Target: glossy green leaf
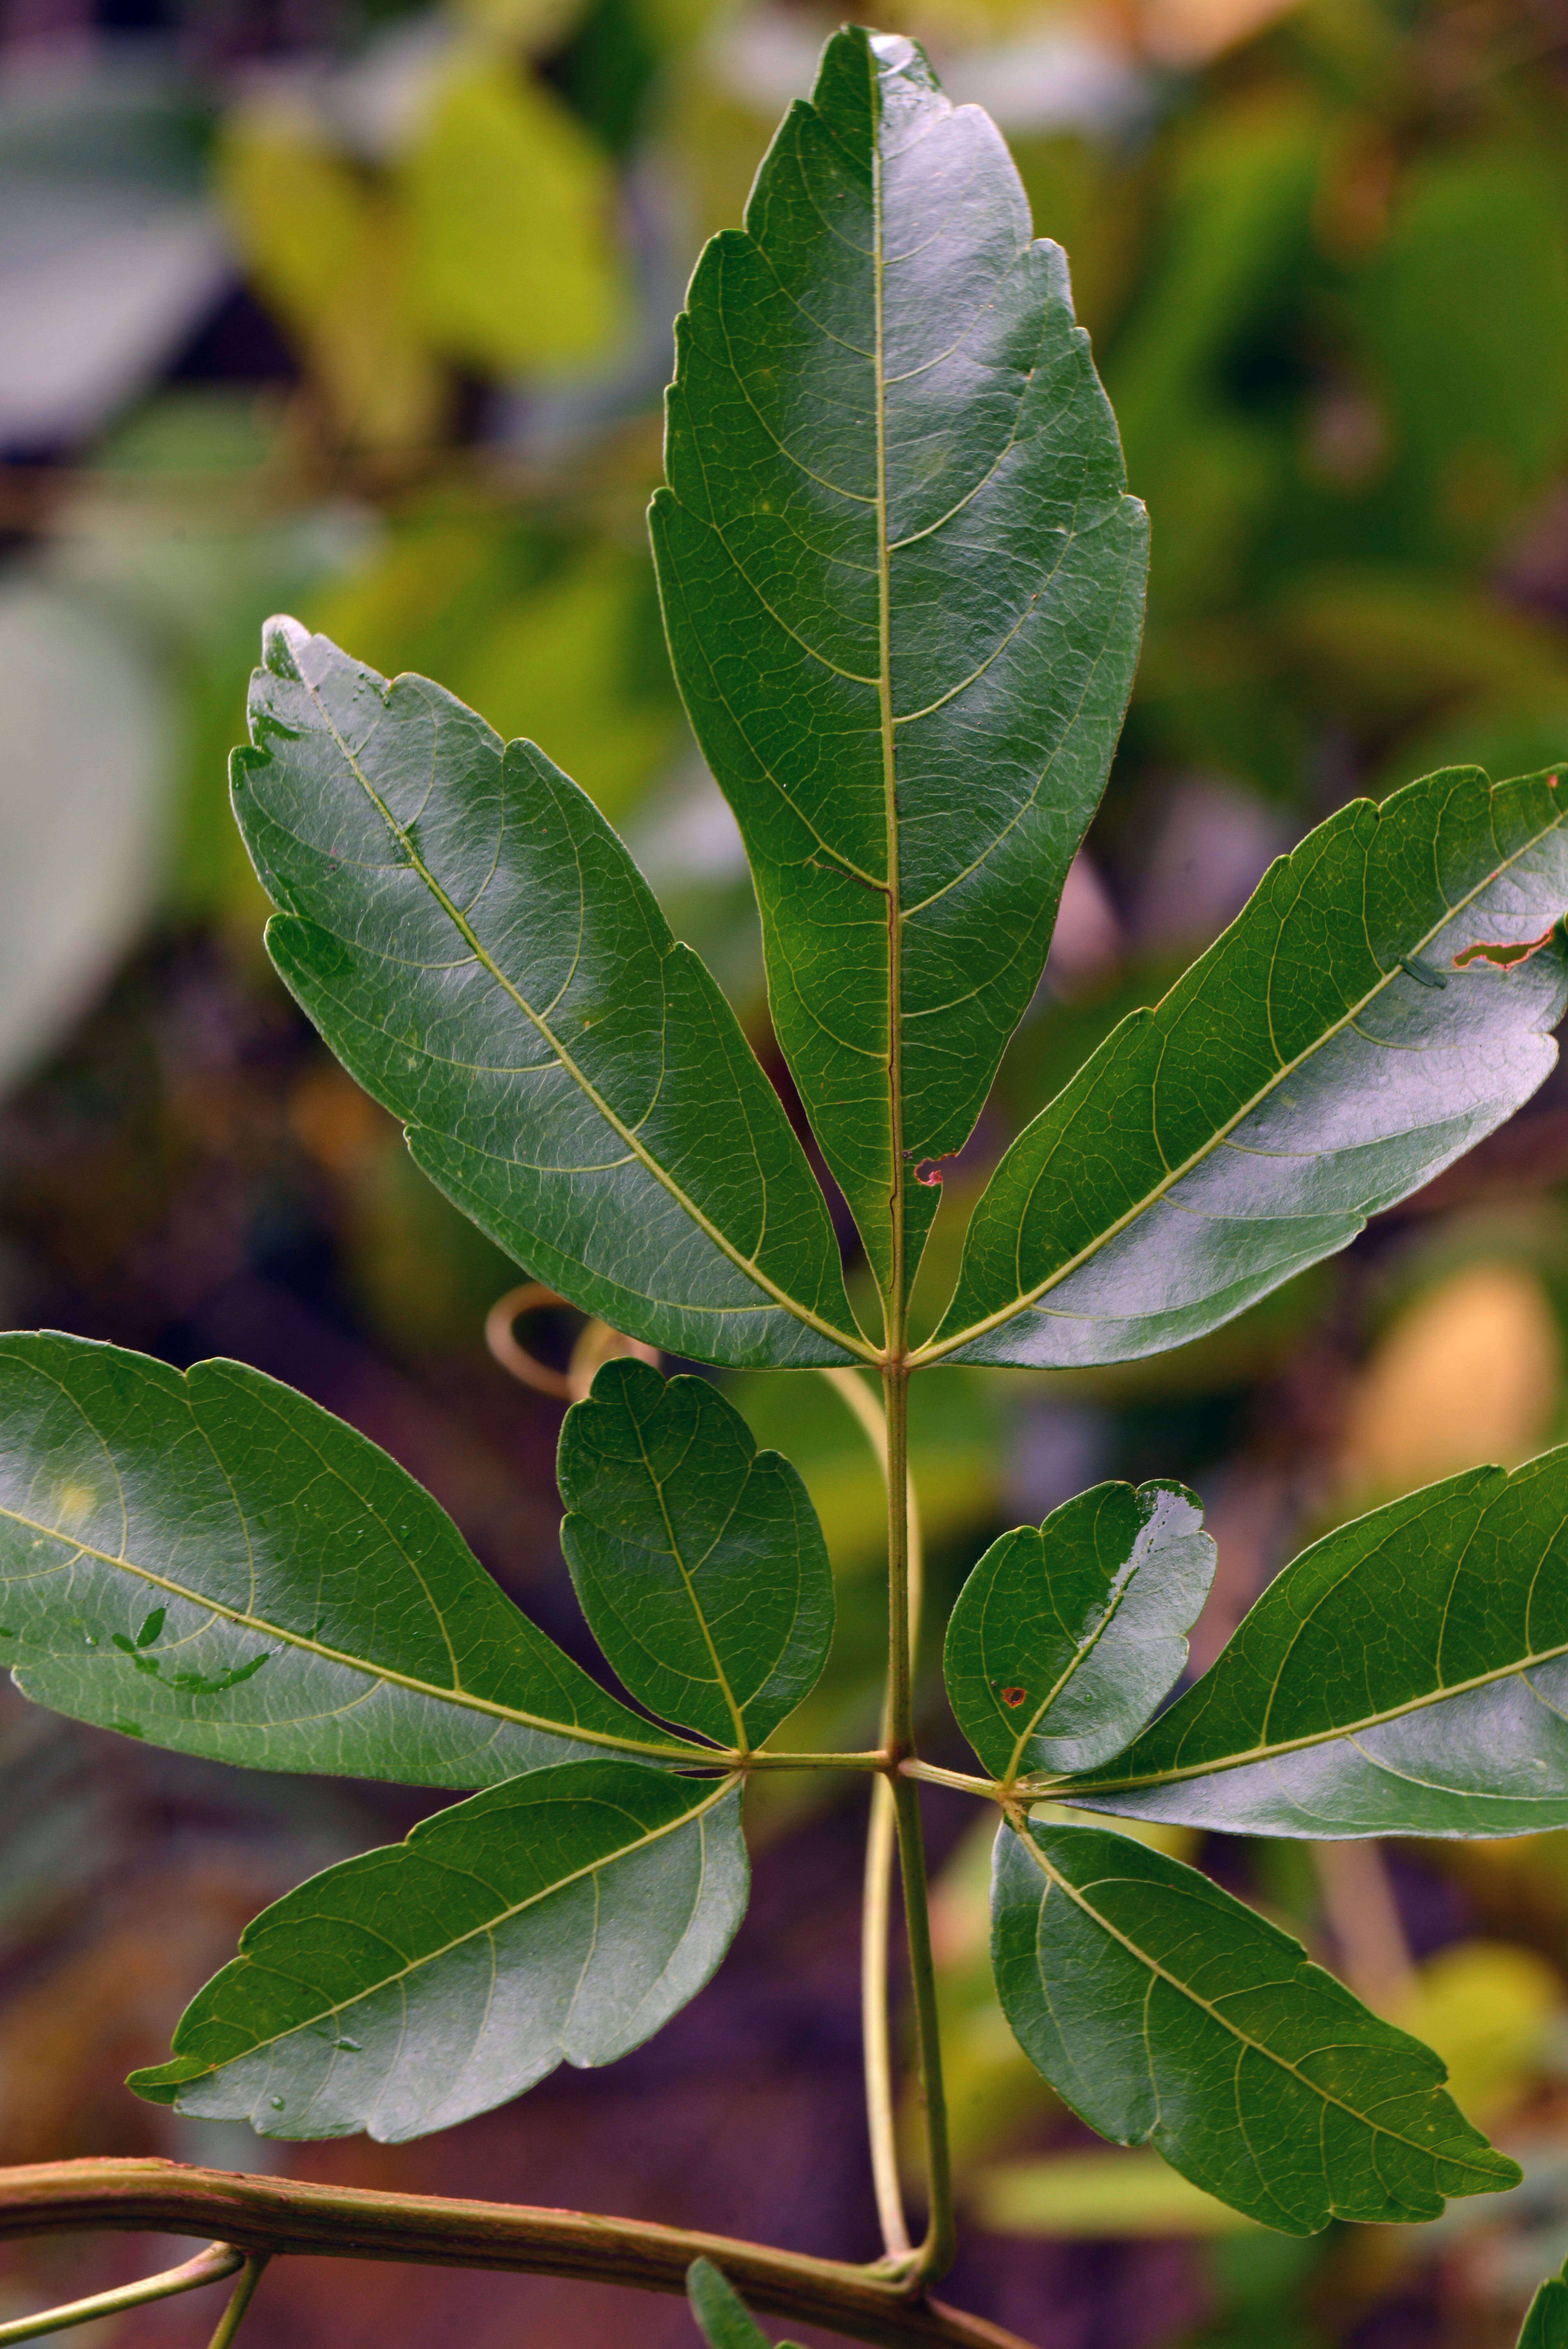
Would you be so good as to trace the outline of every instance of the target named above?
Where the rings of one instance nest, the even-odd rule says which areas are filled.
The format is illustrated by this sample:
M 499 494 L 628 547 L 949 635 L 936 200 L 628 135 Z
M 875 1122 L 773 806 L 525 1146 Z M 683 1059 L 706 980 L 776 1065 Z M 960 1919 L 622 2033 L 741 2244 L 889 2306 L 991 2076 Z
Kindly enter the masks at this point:
M 886 1295 L 893 1256 L 889 1214 L 896 1155 L 938 1158 L 959 1148 L 978 1115 L 1005 1044 L 1037 983 L 1068 866 L 1100 794 L 1126 704 L 1139 643 L 1146 545 L 1143 510 L 1128 496 L 1114 423 L 1074 316 L 1060 248 L 1033 242 L 1022 186 L 995 125 L 975 107 L 951 108 L 913 43 L 851 28 L 828 43 L 811 102 L 791 108 L 758 175 L 745 225 L 706 248 L 679 324 L 666 446 L 669 487 L 655 498 L 652 530 L 675 667 L 701 745 L 742 826 L 758 894 L 775 1027 L 829 1164 L 851 1204 Z M 912 1264 L 936 1194 L 910 1193 Z
M 1568 2349 L 1568 2282 L 1562 2276 L 1546 2279 L 1537 2290 L 1526 2314 L 1516 2349 Z
M 1380 1834 L 1507 1836 L 1568 1825 L 1568 1446 L 1507 1474 L 1496 1467 L 1470 1470 L 1344 1525 L 1305 1552 L 1269 1584 L 1211 1671 L 1112 1764 L 1071 1788 L 1071 1799 L 1132 1815 L 1246 1832 L 1328 1837 Z
M 1118 1753 L 1148 1720 L 1186 1664 L 1186 1637 L 1212 1581 L 1215 1554 L 1194 1495 L 1174 1485 L 1106 1483 L 1067 1502 L 1037 1526 L 1009 1531 L 989 1547 L 964 1586 L 951 1616 L 944 1651 L 945 1681 L 956 1720 L 985 1767 L 1003 1782 L 1030 1772 L 1083 1771 Z
M 476 714 L 423 678 L 387 681 L 290 621 L 272 622 L 252 688 L 253 748 L 234 759 L 234 808 L 260 876 L 281 913 L 268 927 L 268 947 L 285 982 L 358 1081 L 406 1123 L 415 1160 L 499 1245 L 588 1312 L 683 1355 L 736 1364 L 822 1364 L 860 1353 L 827 1209 L 780 1104 L 701 961 L 675 940 L 625 850 L 584 795 L 529 743 L 503 744 Z
M 1315 2233 L 1333 2218 L 1371 2222 L 1436 2218 L 1446 2198 L 1506 2189 L 1522 2173 L 1468 2123 L 1442 2087 L 1444 2065 L 1429 2049 L 1369 2012 L 1288 1936 L 1193 1869 L 1128 1837 L 1088 1828 L 1002 1826 L 993 1880 L 993 1957 L 1003 2009 L 1026 2054 L 1074 2110 L 1102 2135 L 1125 2144 L 1151 2143 L 1185 2177 L 1241 2211 L 1288 2234 Z
M 243 1931 L 238 1956 L 199 1993 L 175 2029 L 172 2062 L 130 2075 L 139 2094 L 202 2118 L 246 2119 L 261 2135 L 294 2140 L 366 2133 L 397 2143 L 473 2116 L 537 2084 L 561 2063 L 600 2066 L 640 2045 L 708 1981 L 744 1913 L 748 1875 L 734 1783 L 691 1783 L 617 1761 L 568 1764 L 496 1786 L 418 1825 L 406 1840 L 325 1870 L 267 1909 Z
M 569 1411 L 562 1433 L 557 1475 L 566 1509 L 561 1543 L 595 1640 L 628 1690 L 652 1711 L 727 1746 L 754 1749 L 811 1690 L 826 1661 L 833 1627 L 833 1588 L 827 1550 L 814 1508 L 797 1470 L 777 1452 L 758 1452 L 744 1417 L 708 1381 L 686 1375 L 666 1381 L 644 1362 L 615 1359 L 599 1370 L 590 1398 Z
M 1491 786 L 1480 770 L 1461 767 L 1425 778 L 1382 803 L 1350 802 L 1273 867 L 1237 921 L 1154 1009 L 1131 1014 L 1010 1148 L 974 1214 L 955 1296 L 929 1350 L 961 1360 L 1047 1366 L 1109 1362 L 1162 1350 L 1219 1325 L 1297 1270 L 1348 1243 L 1371 1214 L 1408 1195 L 1508 1117 L 1551 1071 L 1565 996 L 1565 957 L 1556 946 L 1507 976 L 1485 964 L 1455 968 L 1455 957 L 1476 942 L 1537 939 L 1568 905 L 1568 842 L 1554 774 Z
M 675 1759 L 692 1754 L 610 1697 L 523 1616 L 486 1575 L 439 1505 L 378 1447 L 297 1392 L 238 1362 L 203 1361 L 188 1372 L 101 1343 L 47 1333 L 0 1335 L 0 1651 L 25 1695 L 52 1709 L 171 1748 L 253 1767 L 385 1777 L 428 1785 L 479 1786 L 604 1746 Z
M 722 2272 L 705 2258 L 694 2260 L 686 2272 L 687 2297 L 696 2321 L 708 2349 L 771 2349 L 768 2340 Z M 780 2341 L 777 2349 L 798 2349 L 795 2344 Z

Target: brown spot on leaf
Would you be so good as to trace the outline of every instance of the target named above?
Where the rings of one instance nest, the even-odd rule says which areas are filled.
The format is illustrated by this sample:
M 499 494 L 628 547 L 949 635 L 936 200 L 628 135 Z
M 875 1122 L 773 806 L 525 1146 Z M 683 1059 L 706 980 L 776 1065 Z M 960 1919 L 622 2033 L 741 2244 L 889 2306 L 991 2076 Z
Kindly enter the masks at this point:
M 1015 1709 L 1023 1703 L 1026 1695 L 1026 1690 L 1021 1687 L 1003 1688 L 1000 1692 L 1004 1702 L 1008 1706 Z
M 1568 924 L 1560 916 L 1536 938 L 1520 942 L 1478 942 L 1454 955 L 1454 968 L 1462 968 L 1478 958 L 1483 958 L 1494 964 L 1506 973 L 1521 967 L 1556 939 L 1563 940 Z

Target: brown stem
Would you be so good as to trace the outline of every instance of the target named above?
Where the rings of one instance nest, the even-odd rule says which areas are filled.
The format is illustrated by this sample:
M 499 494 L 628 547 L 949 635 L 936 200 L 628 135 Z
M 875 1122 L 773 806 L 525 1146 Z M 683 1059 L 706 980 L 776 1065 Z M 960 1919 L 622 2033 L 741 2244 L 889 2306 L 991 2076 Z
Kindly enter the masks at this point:
M 304 2254 L 540 2273 L 680 2294 L 692 2259 L 707 2256 L 755 2308 L 890 2349 L 1031 2349 L 1020 2335 L 947 2307 L 876 2271 L 738 2240 L 645 2222 L 529 2207 L 376 2191 L 127 2158 L 66 2161 L 0 2170 L 0 2238 L 93 2229 L 216 2235 L 253 2255 Z

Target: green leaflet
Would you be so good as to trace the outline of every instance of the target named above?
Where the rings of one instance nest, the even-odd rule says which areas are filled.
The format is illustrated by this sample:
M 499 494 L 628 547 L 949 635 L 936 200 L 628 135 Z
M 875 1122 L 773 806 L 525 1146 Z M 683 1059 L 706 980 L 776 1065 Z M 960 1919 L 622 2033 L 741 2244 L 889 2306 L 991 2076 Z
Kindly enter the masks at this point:
M 1527 2312 L 1516 2349 L 1568 2349 L 1568 2282 L 1560 2276 L 1545 2280 L 1537 2291 Z
M 727 1747 L 756 1748 L 813 1687 L 826 1660 L 833 1627 L 833 1586 L 827 1551 L 814 1508 L 797 1471 L 777 1452 L 759 1453 L 743 1416 L 707 1381 L 687 1375 L 665 1381 L 645 1363 L 615 1359 L 599 1370 L 590 1398 L 566 1413 L 557 1470 L 566 1516 L 562 1545 L 593 1634 L 628 1691 L 648 1708 Z
M 1241 916 L 1153 1010 L 1132 1013 L 1010 1148 L 974 1214 L 954 1299 L 925 1356 L 1021 1365 L 1092 1364 L 1159 1352 L 1217 1326 L 1295 1272 L 1350 1241 L 1370 1214 L 1406 1195 L 1512 1113 L 1556 1062 L 1551 1030 L 1564 1009 L 1564 956 L 1557 943 L 1507 974 L 1485 961 L 1457 970 L 1455 956 L 1477 942 L 1535 940 L 1568 905 L 1568 849 L 1555 774 L 1491 786 L 1477 768 L 1430 775 L 1382 803 L 1351 802 L 1272 868 Z
M 1106 1483 L 1068 1501 L 1037 1527 L 1020 1527 L 998 1538 L 976 1564 L 954 1607 L 944 1651 L 946 1685 L 956 1720 L 985 1767 L 1004 1782 L 1026 1773 L 1084 1770 L 1117 1753 L 1149 1718 L 1186 1664 L 1186 1638 L 1213 1579 L 1214 1550 L 1194 1495 L 1173 1485 Z
M 48 1333 L 0 1335 L 0 1655 L 35 1702 L 168 1747 L 253 1767 L 385 1777 L 428 1785 L 480 1786 L 604 1746 L 676 1760 L 694 1754 L 603 1692 L 514 1607 L 480 1568 L 440 1506 L 377 1446 L 294 1391 L 234 1361 L 203 1361 L 188 1373 L 101 1343 Z
M 626 852 L 585 796 L 529 743 L 507 745 L 454 698 L 418 677 L 387 682 L 288 620 L 270 622 L 251 695 L 253 749 L 235 754 L 233 805 L 260 877 L 281 911 L 267 937 L 279 973 L 348 1069 L 407 1128 L 417 1162 L 496 1242 L 582 1308 L 656 1344 L 695 1358 L 753 1366 L 841 1363 L 868 1350 L 854 1331 L 826 1206 L 779 1101 L 698 957 L 675 940 Z
M 203 2117 L 246 2118 L 261 2135 L 298 2140 L 365 2131 L 382 2142 L 402 2141 L 480 2113 L 534 2085 L 564 2060 L 579 2067 L 604 2064 L 642 2044 L 707 1982 L 744 1912 L 748 1878 L 735 1785 L 691 1783 L 622 1762 L 568 1763 L 490 1789 L 418 1826 L 405 1841 L 324 1871 L 263 1913 L 242 1934 L 239 1955 L 199 1993 L 175 2030 L 172 2062 L 131 2075 L 129 2085 L 145 2097 Z
M 770 2349 L 768 2340 L 722 2272 L 704 2257 L 693 2261 L 686 2272 L 687 2295 L 694 2317 L 709 2349 Z M 797 2344 L 780 2341 L 777 2349 L 797 2349 Z
M 1520 2180 L 1518 2166 L 1491 2147 L 1443 2091 L 1444 2065 L 1430 2050 L 1367 2010 L 1285 1934 L 1194 1870 L 1125 1837 L 1087 1828 L 1029 1826 L 1026 1836 L 1004 1824 L 997 1837 L 993 1891 L 993 1960 L 1003 2008 L 1026 2053 L 1074 2110 L 1102 2135 L 1129 2145 L 1150 2142 L 1176 2169 L 1233 2207 L 1284 2233 L 1312 2234 L 1334 2218 L 1377 2222 L 1435 2218 L 1448 2197 L 1505 2189 Z
M 1496 1467 L 1467 1471 L 1336 1529 L 1282 1571 L 1255 1603 L 1211 1671 L 1112 1764 L 1063 1792 L 1095 1807 L 1243 1832 L 1330 1837 L 1381 1834 L 1507 1836 L 1568 1824 L 1568 1446 L 1507 1474 Z
M 1066 872 L 1100 795 L 1128 698 L 1140 638 L 1147 537 L 1142 508 L 1128 495 L 1115 425 L 1073 314 L 1063 254 L 1031 239 L 1027 201 L 998 132 L 975 107 L 952 108 L 913 43 L 851 28 L 828 42 L 811 103 L 790 108 L 762 168 L 740 232 L 710 242 L 692 280 L 668 404 L 667 488 L 655 497 L 651 525 L 674 666 L 699 741 L 740 823 L 758 893 L 775 1028 L 829 1164 L 850 1202 L 886 1296 L 894 1257 L 888 1214 L 896 1156 L 941 1158 L 964 1143 L 1040 974 Z M 937 1194 L 908 1194 L 910 1277 Z

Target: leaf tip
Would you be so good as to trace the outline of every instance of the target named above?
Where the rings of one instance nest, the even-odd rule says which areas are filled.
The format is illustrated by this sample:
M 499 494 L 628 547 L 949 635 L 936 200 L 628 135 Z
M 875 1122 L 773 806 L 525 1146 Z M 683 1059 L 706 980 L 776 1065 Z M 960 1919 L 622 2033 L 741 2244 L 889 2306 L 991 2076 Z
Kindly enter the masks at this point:
M 298 655 L 309 639 L 309 632 L 302 624 L 286 615 L 274 615 L 264 623 L 263 632 L 263 666 L 272 674 L 289 681 L 303 681 Z
M 176 2106 L 181 2087 L 206 2075 L 213 2068 L 207 2061 L 191 2056 L 181 2056 L 162 2064 L 138 2069 L 127 2075 L 125 2085 L 143 2100 L 165 2106 Z

